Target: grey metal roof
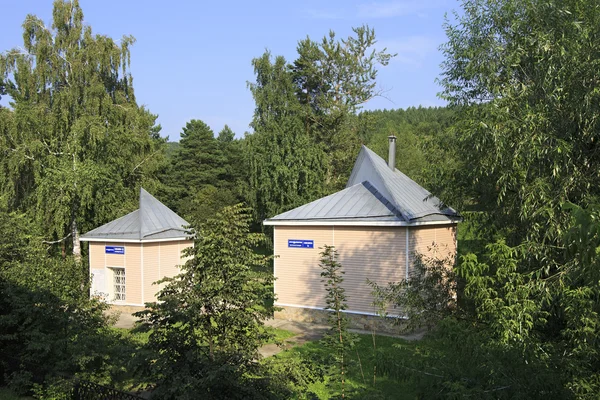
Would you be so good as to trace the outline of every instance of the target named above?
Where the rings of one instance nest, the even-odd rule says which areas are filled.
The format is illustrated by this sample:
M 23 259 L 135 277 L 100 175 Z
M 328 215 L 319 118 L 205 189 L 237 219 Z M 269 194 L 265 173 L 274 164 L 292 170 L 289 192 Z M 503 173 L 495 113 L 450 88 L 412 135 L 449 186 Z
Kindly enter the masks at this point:
M 415 222 L 449 222 L 461 219 L 456 211 L 443 205 L 440 200 L 397 169 L 393 171 L 389 168 L 387 162 L 365 146 L 362 146 L 347 184 L 346 189 L 276 216 L 266 221 L 303 221 L 318 220 L 323 222 L 328 221 L 391 221 L 411 223 Z
M 131 240 L 151 240 L 177 238 L 189 236 L 184 228 L 190 224 L 151 195 L 141 187 L 140 192 L 139 209 L 99 227 L 81 236 L 81 240 L 92 239 L 99 239 L 116 240 L 120 239 Z
M 445 220 L 459 218 L 458 212 L 446 206 L 435 196 L 397 169 L 391 170 L 385 160 L 363 145 L 353 169 L 347 185 L 351 186 L 358 181 L 369 180 L 380 192 L 385 193 L 387 198 L 400 212 L 407 221 L 420 221 L 424 217 L 435 215 L 441 216 L 433 220 Z
M 370 183 L 365 181 L 333 194 L 294 209 L 271 218 L 271 220 L 303 220 L 326 219 L 369 218 L 387 217 L 396 220 L 402 220 L 398 210 L 380 193 Z

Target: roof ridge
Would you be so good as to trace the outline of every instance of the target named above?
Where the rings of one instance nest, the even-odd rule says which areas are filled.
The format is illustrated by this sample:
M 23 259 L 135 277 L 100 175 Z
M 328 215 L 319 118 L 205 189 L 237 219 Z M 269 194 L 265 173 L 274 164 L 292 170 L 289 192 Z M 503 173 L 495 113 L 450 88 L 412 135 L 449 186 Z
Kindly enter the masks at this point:
M 172 232 L 171 236 L 178 232 L 186 233 L 187 231 L 184 227 L 190 224 L 153 196 L 142 187 L 140 187 L 139 194 L 139 204 L 137 209 L 125 215 L 107 223 L 88 232 L 81 236 L 84 239 L 98 237 L 106 238 L 109 237 L 121 237 L 127 239 L 143 240 L 147 237 L 157 235 L 163 233 L 168 237 L 170 232 Z
M 392 191 L 387 183 L 387 180 L 380 171 L 379 167 L 377 166 L 372 157 L 373 155 L 379 158 L 384 162 L 386 161 L 366 146 L 364 146 L 367 151 L 366 153 L 373 166 L 373 168 L 381 180 L 387 191 L 390 192 L 392 198 L 388 199 L 395 207 L 401 214 L 404 219 L 408 221 L 412 219 L 412 214 L 399 204 L 394 197 Z M 391 170 L 390 170 L 392 172 L 396 172 Z

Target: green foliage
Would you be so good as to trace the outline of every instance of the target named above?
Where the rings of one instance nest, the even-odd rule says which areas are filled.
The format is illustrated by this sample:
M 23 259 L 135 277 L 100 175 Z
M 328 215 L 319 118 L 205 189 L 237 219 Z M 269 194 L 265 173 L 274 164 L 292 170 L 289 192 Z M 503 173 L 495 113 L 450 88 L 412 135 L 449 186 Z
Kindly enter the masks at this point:
M 386 66 L 394 55 L 386 53 L 386 49 L 375 51 L 376 38 L 374 30 L 366 26 L 353 28 L 354 35 L 344 39 L 337 39 L 333 30 L 319 42 L 307 38 L 299 42 L 297 48 L 298 57 L 289 68 L 295 88 L 296 96 L 301 105 L 300 110 L 306 131 L 313 141 L 321 145 L 328 156 L 326 182 L 328 192 L 341 189 L 345 184 L 360 145 L 358 138 L 356 121 L 353 117 L 365 103 L 382 93 L 376 88 L 377 66 Z
M 262 220 L 319 198 L 323 193 L 322 183 L 324 179 L 324 161 L 325 155 L 322 149 L 306 134 L 299 110 L 300 105 L 295 94 L 295 89 L 283 57 L 277 57 L 273 64 L 268 52 L 261 57 L 253 60 L 257 80 L 256 84 L 248 84 L 256 102 L 256 108 L 252 126 L 255 132 L 246 137 L 244 151 L 249 169 L 249 185 L 246 197 L 256 213 L 257 220 Z
M 489 337 L 489 332 L 482 326 L 475 326 L 464 320 L 453 318 L 446 318 L 425 339 L 410 345 L 402 343 L 378 352 L 376 363 L 378 372 L 390 379 L 396 379 L 411 387 L 416 392 L 413 398 L 442 399 L 476 398 L 481 399 L 566 399 L 570 396 L 561 386 L 561 378 L 558 371 L 550 368 L 538 358 L 525 358 L 517 349 L 503 345 Z
M 426 108 L 420 107 L 416 108 L 411 107 L 406 109 L 366 111 L 362 112 L 358 117 L 362 126 L 359 136 L 368 147 L 387 161 L 388 155 L 388 136 L 393 135 L 397 137 L 396 168 L 439 197 L 451 196 L 454 184 L 451 174 L 462 166 L 460 159 L 455 153 L 455 148 L 451 145 L 456 139 L 450 127 L 456 113 L 452 109 L 437 107 Z
M 257 82 L 248 84 L 256 104 L 255 113 L 251 125 L 255 132 L 247 136 L 247 162 L 249 166 L 250 184 L 246 197 L 257 213 L 257 219 L 261 220 L 319 198 L 323 195 L 340 189 L 345 185 L 360 145 L 358 133 L 362 125 L 355 115 L 365 102 L 379 94 L 376 89 L 377 66 L 387 65 L 391 56 L 384 51 L 373 50 L 376 41 L 374 31 L 366 26 L 354 28 L 354 36 L 338 40 L 332 32 L 319 43 L 308 38 L 298 43 L 298 58 L 289 66 L 283 57 L 279 56 L 272 60 L 268 51 L 253 61 Z
M 449 41 L 443 48 L 446 58 L 443 77 L 444 95 L 457 110 L 458 121 L 455 127 L 459 151 L 468 167 L 455 173 L 456 187 L 463 199 L 482 210 L 479 237 L 491 244 L 476 255 L 465 255 L 459 271 L 465 282 L 465 293 L 472 302 L 472 311 L 493 341 L 521 355 L 524 360 L 539 365 L 548 372 L 559 371 L 553 380 L 567 390 L 565 397 L 590 398 L 597 396 L 599 366 L 594 357 L 598 352 L 598 279 L 596 253 L 598 245 L 598 221 L 596 200 L 599 186 L 598 117 L 600 98 L 595 82 L 599 79 L 600 10 L 595 1 L 583 0 L 555 1 L 474 1 L 463 1 L 464 13 L 446 26 Z
M 175 278 L 165 278 L 166 285 L 158 294 L 159 302 L 148 304 L 148 309 L 137 314 L 153 328 L 147 347 L 153 352 L 149 357 L 146 372 L 153 377 L 157 385 L 154 395 L 160 398 L 196 398 L 198 392 L 207 398 L 269 398 L 268 381 L 260 375 L 267 374 L 256 361 L 259 357 L 258 348 L 269 340 L 270 335 L 262 328 L 262 322 L 273 313 L 265 304 L 273 301 L 272 274 L 265 272 L 271 257 L 255 254 L 252 249 L 267 240 L 264 235 L 249 233 L 250 217 L 246 209 L 236 205 L 224 209 L 202 227 L 194 246 L 187 254 L 192 257 L 182 268 L 182 273 Z
M 235 135 L 235 134 L 228 125 L 225 125 L 223 129 L 218 133 L 217 139 L 221 142 L 225 142 L 225 143 L 234 141 Z
M 321 343 L 329 349 L 330 349 L 333 363 L 333 367 L 329 372 L 331 378 L 340 384 L 339 389 L 342 397 L 345 396 L 346 389 L 345 385 L 348 353 L 353 349 L 356 336 L 348 331 L 348 327 L 349 323 L 348 318 L 343 312 L 347 307 L 346 302 L 345 290 L 342 284 L 344 280 L 342 266 L 338 260 L 338 253 L 334 246 L 329 246 L 325 245 L 320 255 L 320 266 L 322 270 L 321 275 L 325 287 L 326 293 L 325 299 L 326 305 L 326 310 L 330 312 L 328 316 L 329 329 Z
M 502 230 L 511 246 L 526 238 L 536 242 L 557 240 L 565 231 L 569 219 L 559 205 L 567 200 L 582 205 L 592 196 L 598 196 L 600 154 L 598 147 L 600 128 L 597 116 L 600 103 L 600 94 L 595 83 L 600 79 L 599 58 L 600 14 L 596 1 L 584 0 L 552 1 L 539 0 L 523 1 L 514 0 L 496 1 L 468 0 L 463 2 L 464 15 L 456 16 L 457 22 L 445 24 L 448 41 L 444 46 L 443 96 L 461 113 L 456 129 L 460 153 L 468 167 L 459 171 L 456 180 L 457 187 L 475 200 L 489 215 L 488 227 L 493 231 Z M 555 259 L 558 255 L 550 253 L 540 256 Z
M 83 13 L 77 0 L 66 2 L 58 0 L 54 2 L 52 27 L 48 29 L 39 18 L 29 14 L 23 25 L 23 48 L 16 48 L 0 54 L 0 75 L 12 100 L 12 111 L 1 110 L 0 134 L 0 184 L 12 210 L 27 211 L 34 215 L 46 240 L 65 238 L 71 232 L 73 252 L 79 253 L 78 231 L 91 229 L 132 209 L 140 184 L 150 182 L 162 144 L 153 127 L 156 117 L 136 104 L 129 67 L 129 49 L 135 40 L 128 36 L 123 37 L 118 45 L 110 37 L 92 34 L 91 28 L 83 24 Z
M 175 156 L 173 161 L 174 177 L 180 187 L 184 187 L 184 192 L 192 188 L 200 188 L 217 180 L 221 179 L 225 172 L 224 167 L 225 162 L 223 153 L 210 127 L 202 121 L 198 120 L 192 120 L 187 122 L 181 133 L 181 138 L 179 144 L 179 151 Z
M 117 363 L 111 350 L 115 345 L 114 337 L 107 328 L 107 319 L 102 312 L 107 308 L 105 304 L 89 298 L 87 286 L 82 289 L 81 282 L 87 281 L 87 272 L 70 258 L 63 260 L 49 257 L 41 244 L 41 239 L 26 216 L 0 210 L 0 237 L 10 239 L 12 243 L 3 242 L 0 246 L 0 335 L 0 374 L 2 381 L 21 393 L 29 392 L 35 383 L 38 391 L 43 391 L 49 383 L 59 376 L 69 378 L 76 375 L 95 380 L 110 379 L 113 374 L 111 364 L 116 367 Z
M 410 332 L 423 327 L 430 330 L 440 321 L 454 312 L 457 306 L 457 283 L 454 272 L 455 256 L 453 255 L 446 258 L 432 257 L 416 254 L 409 277 L 398 282 L 391 282 L 386 286 L 381 286 L 374 282 L 368 281 L 373 290 L 374 304 L 377 308 L 380 315 L 384 317 L 388 316 L 388 310 L 392 307 L 403 315 L 395 320 L 396 322 L 403 325 L 403 330 Z
M 394 354 L 396 361 L 400 361 L 396 345 L 406 349 L 418 349 L 418 351 L 404 353 L 402 360 L 410 364 L 421 353 L 429 352 L 430 342 L 426 340 L 421 347 L 421 342 L 409 342 L 400 338 L 384 336 L 376 336 L 377 349 L 374 353 L 372 335 L 358 334 L 353 351 L 348 354 L 347 358 L 348 362 L 346 372 L 346 397 L 361 399 L 413 399 L 418 398 L 414 381 L 405 378 L 406 374 L 402 376 L 378 375 L 374 382 L 371 376 L 366 376 L 367 371 L 372 371 L 385 354 Z M 325 400 L 339 397 L 339 387 L 333 385 L 327 376 L 326 361 L 334 357 L 334 350 L 324 345 L 322 341 L 313 341 L 282 352 L 273 357 L 264 360 L 279 360 L 285 365 L 295 366 L 299 364 L 306 366 L 305 379 L 310 379 L 307 390 L 297 393 L 293 398 L 317 398 Z
M 242 190 L 238 188 L 242 178 L 241 151 L 239 142 L 234 140 L 234 134 L 227 126 L 219 133 L 219 137 L 215 138 L 213 132 L 207 124 L 199 120 L 188 121 L 181 134 L 181 140 L 174 151 L 169 165 L 165 166 L 160 178 L 163 184 L 161 189 L 169 207 L 176 211 L 195 225 L 203 224 L 207 219 L 212 218 L 224 207 L 233 205 L 239 202 Z

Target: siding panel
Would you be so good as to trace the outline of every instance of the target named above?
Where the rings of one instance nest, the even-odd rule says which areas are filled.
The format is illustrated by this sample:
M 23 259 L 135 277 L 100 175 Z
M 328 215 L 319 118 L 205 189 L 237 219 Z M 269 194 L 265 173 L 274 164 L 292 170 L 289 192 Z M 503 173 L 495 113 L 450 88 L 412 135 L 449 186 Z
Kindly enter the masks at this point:
M 276 238 L 274 252 L 277 257 L 274 262 L 275 272 L 276 304 L 299 305 L 309 307 L 324 307 L 324 293 L 320 275 L 319 260 L 320 247 L 324 245 L 333 245 L 333 232 L 331 227 L 298 227 L 276 226 L 275 231 Z M 288 248 L 288 239 L 299 239 L 314 240 L 314 248 Z
M 144 268 L 144 302 L 152 302 L 156 301 L 155 295 L 158 290 L 158 286 L 153 284 L 161 278 L 160 271 L 159 255 L 160 253 L 160 243 L 145 243 L 143 246 Z
M 121 255 L 124 259 L 125 263 L 124 265 L 125 269 L 126 285 L 126 299 L 125 303 L 134 304 L 142 304 L 142 287 L 141 278 L 142 274 L 141 267 L 141 245 L 137 243 L 125 243 L 125 256 Z
M 408 228 L 409 236 L 409 251 L 407 252 L 406 227 L 369 227 L 275 226 L 275 255 L 279 257 L 274 261 L 276 304 L 321 308 L 325 307 L 325 292 L 320 274 L 319 259 L 320 247 L 326 244 L 336 246 L 343 268 L 348 310 L 363 313 L 374 313 L 378 311 L 372 306 L 371 288 L 367 283 L 367 279 L 382 285 L 392 282 L 397 282 L 406 278 L 407 255 L 409 255 L 409 263 L 413 262 L 415 252 L 432 256 L 435 248 L 442 256 L 453 254 L 456 248 L 455 235 L 455 227 L 418 227 Z M 315 249 L 288 248 L 288 239 L 301 239 L 314 240 Z M 388 309 L 389 314 L 397 314 L 396 310 Z
M 382 285 L 404 279 L 406 272 L 406 228 L 360 227 L 335 227 L 335 241 L 345 273 L 344 278 L 344 286 L 346 291 L 348 310 L 369 313 L 377 313 L 376 309 L 372 304 L 371 287 L 367 284 L 367 279 Z M 387 310 L 392 314 L 395 310 Z

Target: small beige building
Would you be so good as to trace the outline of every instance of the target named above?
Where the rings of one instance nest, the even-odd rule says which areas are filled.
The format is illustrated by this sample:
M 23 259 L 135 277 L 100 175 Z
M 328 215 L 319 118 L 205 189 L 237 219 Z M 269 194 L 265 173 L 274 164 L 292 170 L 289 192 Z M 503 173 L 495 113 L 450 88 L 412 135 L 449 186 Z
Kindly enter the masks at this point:
M 193 246 L 193 241 L 185 229 L 188 223 L 142 188 L 140 192 L 139 209 L 82 235 L 81 240 L 89 242 L 89 262 L 92 281 L 91 296 L 98 296 L 113 305 L 143 307 L 146 302 L 156 301 L 156 295 L 162 286 L 152 284 L 164 277 L 171 277 L 179 274 L 179 266 L 186 262 L 182 257 L 182 251 L 188 247 Z
M 377 314 L 367 279 L 383 285 L 409 277 L 415 254 L 431 255 L 434 251 L 438 257 L 453 256 L 456 250 L 456 227 L 461 218 L 455 210 L 445 206 L 425 189 L 395 168 L 395 137 L 390 137 L 390 163 L 385 160 L 363 145 L 345 189 L 333 194 L 264 221 L 265 225 L 274 226 L 274 264 L 276 304 L 285 310 L 275 316 L 293 319 L 295 315 L 305 315 L 307 310 L 322 310 L 325 306 L 325 293 L 319 262 L 321 247 L 325 245 L 335 246 L 345 273 L 343 284 L 346 290 L 348 313 L 371 315 Z M 399 310 L 387 310 L 392 315 L 400 315 Z

